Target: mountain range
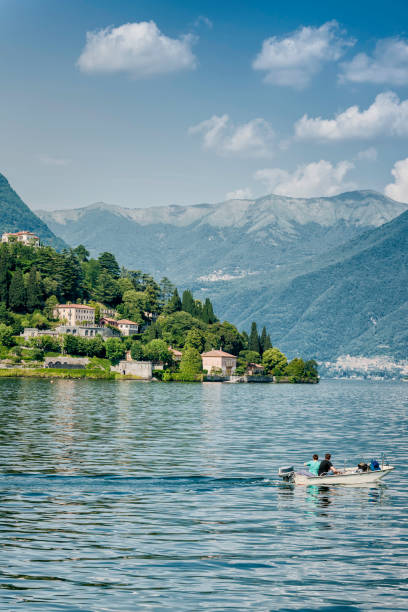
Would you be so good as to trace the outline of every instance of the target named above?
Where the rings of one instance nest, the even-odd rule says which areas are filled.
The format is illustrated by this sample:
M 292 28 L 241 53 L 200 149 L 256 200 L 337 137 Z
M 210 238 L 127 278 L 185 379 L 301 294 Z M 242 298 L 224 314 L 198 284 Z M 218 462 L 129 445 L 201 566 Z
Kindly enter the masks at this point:
M 210 295 L 220 317 L 230 320 L 242 328 L 248 329 L 252 319 L 269 326 L 273 341 L 290 355 L 301 354 L 322 359 L 329 359 L 345 353 L 368 355 L 386 353 L 399 358 L 407 358 L 407 289 L 406 276 L 407 204 L 399 203 L 373 191 L 365 190 L 345 193 L 329 198 L 293 198 L 271 195 L 254 200 L 230 200 L 222 203 L 130 209 L 101 203 L 77 209 L 36 212 L 54 233 L 73 246 L 83 243 L 94 256 L 105 250 L 115 253 L 120 263 L 128 267 L 145 270 L 159 278 L 165 275 L 182 288 L 192 288 L 197 298 Z

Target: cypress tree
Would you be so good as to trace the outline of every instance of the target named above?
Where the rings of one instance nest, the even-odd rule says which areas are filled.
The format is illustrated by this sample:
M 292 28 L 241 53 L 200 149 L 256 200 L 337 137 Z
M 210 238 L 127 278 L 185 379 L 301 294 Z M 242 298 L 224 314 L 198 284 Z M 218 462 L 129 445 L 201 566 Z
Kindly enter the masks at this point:
M 164 309 L 167 314 L 171 314 L 182 310 L 182 305 L 178 292 L 177 288 L 176 288 L 173 293 L 173 294 L 171 298 L 167 304 Z
M 267 336 L 266 327 L 264 326 L 261 333 L 260 340 L 260 354 L 262 355 L 263 351 L 264 353 L 265 347 L 266 338 Z
M 257 328 L 256 322 L 252 322 L 251 326 L 251 330 L 249 338 L 248 349 L 260 353 L 261 349 L 260 345 L 260 341 Z
M 14 273 L 11 280 L 9 291 L 9 305 L 11 309 L 16 312 L 24 312 L 26 305 L 26 293 L 22 271 L 18 268 Z
M 27 286 L 26 293 L 26 304 L 28 312 L 32 312 L 36 309 L 42 307 L 42 293 L 39 281 L 38 281 L 36 268 L 32 267 L 29 273 Z
M 268 335 L 267 333 L 263 349 L 263 352 L 272 348 L 272 344 L 271 341 L 269 333 Z
M 206 323 L 210 324 L 214 323 L 218 320 L 217 319 L 214 313 L 212 304 L 209 298 L 206 298 L 203 308 L 202 316 L 202 320 Z
M 195 305 L 192 293 L 190 290 L 185 290 L 182 295 L 182 310 L 192 315 L 193 316 L 195 316 L 196 312 L 195 311 Z

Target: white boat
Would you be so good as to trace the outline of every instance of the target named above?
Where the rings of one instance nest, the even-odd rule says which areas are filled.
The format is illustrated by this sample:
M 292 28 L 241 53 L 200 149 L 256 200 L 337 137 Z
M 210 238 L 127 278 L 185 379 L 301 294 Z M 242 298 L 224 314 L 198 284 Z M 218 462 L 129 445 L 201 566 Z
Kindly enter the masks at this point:
M 284 467 L 279 469 L 279 476 L 285 481 L 300 485 L 341 485 L 363 485 L 377 482 L 383 478 L 393 470 L 395 467 L 387 464 L 382 464 L 380 469 L 363 471 L 357 467 L 351 467 L 340 470 L 335 474 L 326 474 L 319 476 L 308 475 L 306 470 L 297 471 L 292 467 Z

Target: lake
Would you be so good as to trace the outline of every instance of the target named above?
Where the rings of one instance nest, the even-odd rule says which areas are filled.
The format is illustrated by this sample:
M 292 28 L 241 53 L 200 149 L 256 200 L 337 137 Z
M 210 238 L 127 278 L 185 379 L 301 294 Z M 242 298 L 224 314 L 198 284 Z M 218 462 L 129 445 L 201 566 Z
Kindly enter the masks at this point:
M 408 610 L 408 415 L 408 384 L 395 382 L 323 381 L 318 385 L 218 384 L 167 384 L 120 381 L 0 379 L 0 609 L 29 611 L 234 610 L 321 610 L 333 612 L 361 610 Z M 369 487 L 296 487 L 280 483 L 275 475 L 279 466 L 306 462 L 314 452 L 331 452 L 334 466 L 379 456 L 383 450 L 396 469 L 382 485 Z

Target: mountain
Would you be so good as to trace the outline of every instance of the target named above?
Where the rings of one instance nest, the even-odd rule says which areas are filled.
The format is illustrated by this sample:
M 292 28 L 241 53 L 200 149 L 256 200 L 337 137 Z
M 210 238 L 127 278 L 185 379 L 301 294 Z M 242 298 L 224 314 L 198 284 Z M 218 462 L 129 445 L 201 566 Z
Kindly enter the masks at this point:
M 273 341 L 291 356 L 298 354 L 324 359 L 351 351 L 355 354 L 373 354 L 383 350 L 394 356 L 406 355 L 406 336 L 404 318 L 407 299 L 405 286 L 402 282 L 406 273 L 406 204 L 398 203 L 378 193 L 369 190 L 349 192 L 330 198 L 291 198 L 271 195 L 255 200 L 234 200 L 215 205 L 173 206 L 142 209 L 128 209 L 100 203 L 79 209 L 37 213 L 52 230 L 74 246 L 82 243 L 95 255 L 105 250 L 114 252 L 121 264 L 138 269 L 145 269 L 157 277 L 166 275 L 183 288 L 190 287 L 199 298 L 210 296 L 220 317 L 230 320 L 241 328 L 248 328 L 252 320 L 269 327 Z
M 407 209 L 407 205 L 401 204 L 372 191 L 357 191 L 330 198 L 304 199 L 270 195 L 256 200 L 232 200 L 214 205 L 176 206 L 130 209 L 99 203 L 79 209 L 54 211 L 37 211 L 38 216 L 58 235 L 73 246 L 83 243 L 94 256 L 105 250 L 112 251 L 123 265 L 145 269 L 155 276 L 166 275 L 179 284 L 218 279 L 270 274 L 279 265 L 297 263 L 307 256 L 322 253 L 369 229 L 379 226 L 397 216 Z
M 0 174 L 0 234 L 7 232 L 14 232 L 22 230 L 32 231 L 40 237 L 42 243 L 51 245 L 57 249 L 62 249 L 67 245 L 52 232 L 42 220 L 34 214 L 11 187 L 4 175 Z
M 272 295 L 267 289 L 264 293 L 264 306 L 258 310 L 257 316 L 268 325 L 277 344 L 290 354 L 303 353 L 321 359 L 330 359 L 334 356 L 347 354 L 368 356 L 386 354 L 398 359 L 408 359 L 408 211 L 389 223 L 370 231 L 327 254 L 325 258 L 327 265 L 323 265 L 315 271 L 297 276 L 280 293 Z

